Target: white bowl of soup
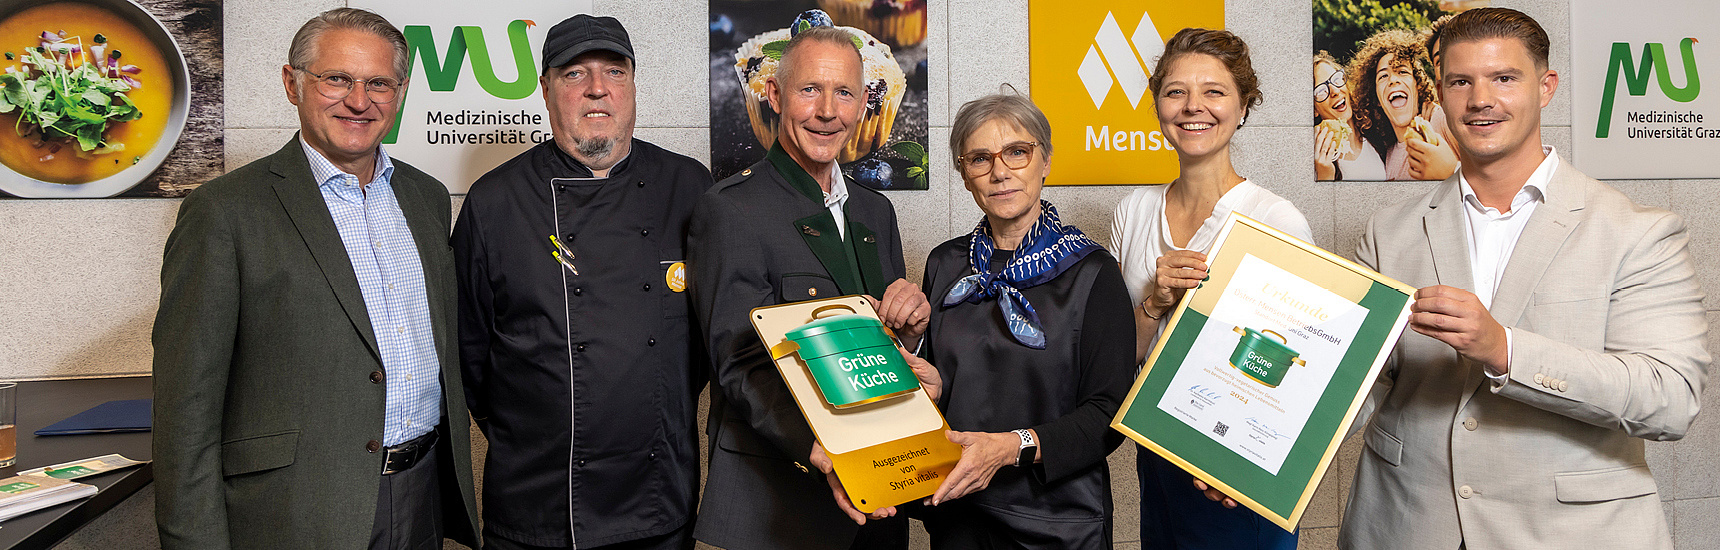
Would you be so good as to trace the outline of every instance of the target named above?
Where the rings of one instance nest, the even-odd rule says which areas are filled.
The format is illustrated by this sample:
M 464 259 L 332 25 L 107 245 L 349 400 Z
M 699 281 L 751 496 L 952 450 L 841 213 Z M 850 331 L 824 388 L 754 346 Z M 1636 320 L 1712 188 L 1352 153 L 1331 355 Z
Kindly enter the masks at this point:
M 0 114 L 0 190 L 24 198 L 95 198 L 116 196 L 144 181 L 161 166 L 178 141 L 189 113 L 190 89 L 188 73 L 178 44 L 166 28 L 142 7 L 127 0 L 72 0 L 49 2 L 22 0 L 0 0 L 0 70 L 42 74 L 24 61 L 30 48 L 75 72 L 77 66 L 88 63 L 104 77 L 127 82 L 131 89 L 122 91 L 138 113 L 137 119 L 121 122 L 108 121 L 101 135 L 104 146 L 84 152 L 76 138 L 23 121 L 25 107 Z M 113 150 L 114 143 L 123 144 L 123 149 Z

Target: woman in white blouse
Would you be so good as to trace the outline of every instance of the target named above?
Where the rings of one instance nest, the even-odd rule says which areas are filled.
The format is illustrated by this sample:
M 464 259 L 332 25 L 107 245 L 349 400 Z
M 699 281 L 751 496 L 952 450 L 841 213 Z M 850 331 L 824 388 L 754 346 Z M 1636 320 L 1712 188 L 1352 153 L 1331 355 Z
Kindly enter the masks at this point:
M 1182 29 L 1169 41 L 1149 80 L 1163 132 L 1178 152 L 1180 176 L 1169 184 L 1138 189 L 1120 203 L 1114 213 L 1111 248 L 1117 256 L 1135 308 L 1137 362 L 1144 360 L 1160 331 L 1163 320 L 1185 292 L 1207 277 L 1206 255 L 1225 220 L 1233 212 L 1248 216 L 1309 242 L 1312 234 L 1304 216 L 1288 201 L 1239 176 L 1231 160 L 1230 140 L 1262 98 L 1244 41 L 1224 30 Z M 1142 483 L 1142 547 L 1151 548 L 1198 549 L 1295 549 L 1297 538 L 1249 510 L 1208 500 L 1188 474 L 1144 448 L 1137 461 Z

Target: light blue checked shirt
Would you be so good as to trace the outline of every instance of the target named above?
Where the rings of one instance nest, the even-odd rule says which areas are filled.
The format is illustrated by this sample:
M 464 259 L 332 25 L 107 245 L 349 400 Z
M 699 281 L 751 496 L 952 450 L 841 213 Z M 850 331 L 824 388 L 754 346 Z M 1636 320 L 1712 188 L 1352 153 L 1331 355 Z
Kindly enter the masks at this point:
M 374 180 L 362 188 L 356 176 L 344 172 L 300 139 L 354 270 L 379 348 L 386 380 L 385 385 L 386 404 L 383 445 L 392 446 L 425 434 L 438 424 L 441 414 L 440 365 L 432 331 L 425 278 L 415 242 L 390 184 L 394 166 L 385 152 L 379 146 Z

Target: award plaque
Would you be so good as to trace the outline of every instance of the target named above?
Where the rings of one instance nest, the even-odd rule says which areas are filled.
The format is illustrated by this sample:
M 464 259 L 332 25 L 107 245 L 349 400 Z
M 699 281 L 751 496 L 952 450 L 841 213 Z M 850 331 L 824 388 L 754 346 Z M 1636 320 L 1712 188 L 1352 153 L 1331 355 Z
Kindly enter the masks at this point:
M 960 458 L 961 449 L 943 434 L 949 428 L 934 402 L 926 395 L 865 297 L 853 295 L 757 308 L 751 311 L 752 323 L 821 446 L 832 461 L 834 469 L 855 508 L 865 513 L 931 496 Z
M 1293 530 L 1408 319 L 1415 289 L 1246 217 L 1231 214 L 1208 257 L 1209 278 L 1183 295 L 1111 426 L 1287 530 Z

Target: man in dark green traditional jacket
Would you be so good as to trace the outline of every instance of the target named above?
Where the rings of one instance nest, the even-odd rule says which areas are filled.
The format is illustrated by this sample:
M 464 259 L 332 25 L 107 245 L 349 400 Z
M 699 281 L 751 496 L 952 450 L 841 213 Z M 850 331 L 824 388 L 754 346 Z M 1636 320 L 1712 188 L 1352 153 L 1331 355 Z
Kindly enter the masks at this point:
M 845 182 L 835 159 L 866 106 L 861 59 L 848 33 L 828 26 L 799 31 L 785 50 L 776 75 L 766 82 L 771 105 L 780 115 L 777 142 L 765 159 L 712 187 L 695 207 L 689 239 L 690 288 L 713 362 L 710 470 L 694 537 L 731 550 L 778 549 L 907 548 L 905 518 L 868 519 L 838 504 L 825 474 L 831 467 L 747 317 L 755 307 L 857 294 L 879 298 L 882 319 L 912 346 L 924 331 L 931 307 L 916 285 L 906 281 L 896 217 L 891 203 L 878 192 Z

